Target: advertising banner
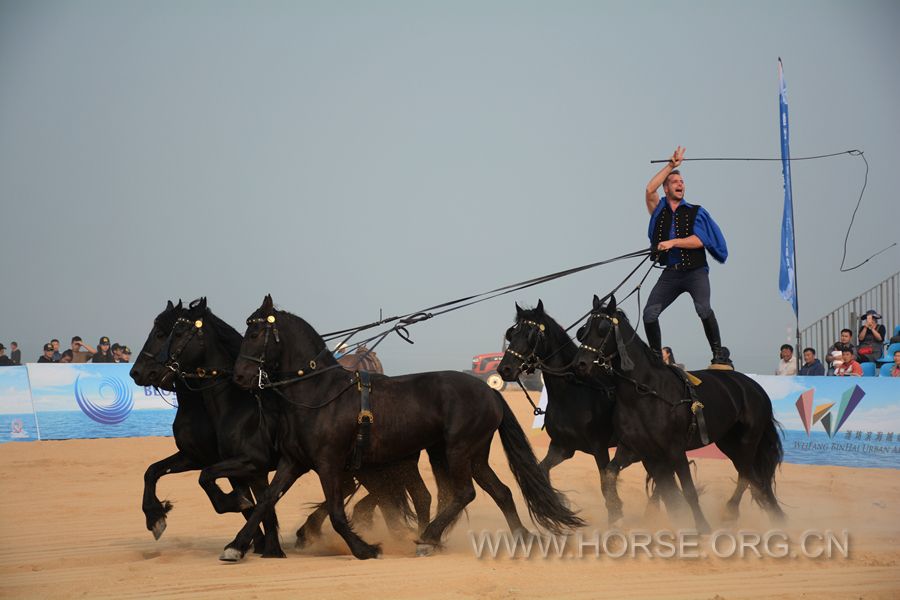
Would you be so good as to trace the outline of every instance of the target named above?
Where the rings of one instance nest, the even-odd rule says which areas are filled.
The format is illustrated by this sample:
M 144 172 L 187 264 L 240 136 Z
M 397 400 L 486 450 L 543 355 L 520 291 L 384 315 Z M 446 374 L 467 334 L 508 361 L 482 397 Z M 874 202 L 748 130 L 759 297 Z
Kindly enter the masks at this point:
M 900 378 L 876 377 L 801 377 L 751 376 L 762 385 L 772 400 L 776 418 L 783 425 L 785 462 L 804 464 L 886 468 L 900 468 Z
M 763 387 L 771 399 L 775 417 L 781 424 L 785 463 L 900 469 L 900 378 L 876 377 L 795 377 L 748 375 Z M 690 457 L 727 458 L 713 444 L 702 449 L 688 453 Z M 532 426 L 536 432 L 543 426 L 544 415 L 536 416 Z M 545 409 L 547 405 L 546 388 L 541 394 L 540 407 Z
M 39 439 L 36 426 L 30 391 L 27 368 L 22 366 L 0 368 L 0 443 L 14 441 L 31 441 Z
M 28 364 L 27 368 L 35 425 L 41 439 L 101 438 L 151 436 L 170 436 L 177 406 L 175 395 L 135 385 L 129 375 L 131 364 Z

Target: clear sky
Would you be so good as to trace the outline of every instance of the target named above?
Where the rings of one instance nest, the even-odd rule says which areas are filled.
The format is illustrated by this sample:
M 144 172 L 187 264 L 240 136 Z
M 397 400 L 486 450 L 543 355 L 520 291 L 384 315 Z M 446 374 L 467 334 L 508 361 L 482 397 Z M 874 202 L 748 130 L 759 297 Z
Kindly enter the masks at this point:
M 36 361 L 43 341 L 80 335 L 93 345 L 104 334 L 137 350 L 166 300 L 207 295 L 211 309 L 240 329 L 266 293 L 325 332 L 418 308 L 648 246 L 643 188 L 655 171 L 649 160 L 668 157 L 679 143 L 687 156 L 779 156 L 776 60 L 784 59 L 791 114 L 792 154 L 800 156 L 863 148 L 871 166 L 867 191 L 850 241 L 848 261 L 858 261 L 899 238 L 895 193 L 900 141 L 900 3 L 884 2 L 335 2 L 13 1 L 0 1 L 0 342 L 19 341 L 25 360 Z M 712 265 L 713 306 L 739 369 L 772 373 L 794 315 L 777 291 L 782 185 L 779 163 L 685 163 L 687 199 L 705 206 L 723 228 L 731 254 L 726 265 Z M 793 165 L 802 326 L 898 270 L 897 247 L 850 274 L 839 273 L 843 239 L 865 172 L 860 159 L 836 158 Z M 413 328 L 414 346 L 390 339 L 377 349 L 388 373 L 469 368 L 472 354 L 499 350 L 503 333 L 514 317 L 514 301 L 533 306 L 541 297 L 548 312 L 567 325 L 589 308 L 593 293 L 605 294 L 633 265 L 622 264 L 588 272 L 441 317 Z M 710 354 L 689 298 L 685 295 L 661 317 L 664 341 L 688 367 L 703 367 Z

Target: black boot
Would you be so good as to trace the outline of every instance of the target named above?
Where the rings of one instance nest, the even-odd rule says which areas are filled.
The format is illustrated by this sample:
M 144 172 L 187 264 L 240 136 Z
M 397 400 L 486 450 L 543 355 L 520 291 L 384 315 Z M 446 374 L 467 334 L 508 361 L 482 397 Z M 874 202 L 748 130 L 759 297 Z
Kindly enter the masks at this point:
M 649 322 L 645 321 L 644 326 L 648 344 L 657 357 L 662 358 L 661 349 L 661 329 L 658 321 Z
M 711 365 L 725 365 L 733 368 L 733 364 L 730 358 L 728 350 L 723 348 L 721 344 L 720 334 L 718 324 L 713 312 L 706 319 L 702 319 L 702 324 L 712 352 L 712 356 Z

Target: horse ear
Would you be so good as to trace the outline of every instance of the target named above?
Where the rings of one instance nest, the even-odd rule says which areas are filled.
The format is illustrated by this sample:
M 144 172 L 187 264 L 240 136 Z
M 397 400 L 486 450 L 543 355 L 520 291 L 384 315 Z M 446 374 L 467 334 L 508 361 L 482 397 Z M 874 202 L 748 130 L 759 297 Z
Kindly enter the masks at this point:
M 204 295 L 204 297 L 201 297 L 199 304 L 198 302 L 198 307 L 200 311 L 205 311 L 207 308 L 207 299 Z
M 179 299 L 179 301 L 177 305 L 174 307 L 180 310 L 183 308 L 183 304 L 182 299 Z
M 544 313 L 544 309 L 543 304 L 541 299 L 539 299 L 538 304 L 536 308 L 536 311 L 542 314 Z
M 175 307 L 171 300 L 168 300 L 167 303 L 166 310 L 171 310 L 175 308 Z
M 515 304 L 516 309 L 517 317 L 521 316 L 523 312 L 522 308 L 519 306 L 517 302 Z
M 593 310 L 596 311 L 601 308 L 601 302 L 598 296 L 595 294 L 593 297 Z
M 274 306 L 271 294 L 267 294 L 264 299 L 261 308 L 265 310 L 271 310 Z
M 606 308 L 607 314 L 611 315 L 615 313 L 616 311 L 616 300 L 614 295 L 611 295 L 609 302 Z

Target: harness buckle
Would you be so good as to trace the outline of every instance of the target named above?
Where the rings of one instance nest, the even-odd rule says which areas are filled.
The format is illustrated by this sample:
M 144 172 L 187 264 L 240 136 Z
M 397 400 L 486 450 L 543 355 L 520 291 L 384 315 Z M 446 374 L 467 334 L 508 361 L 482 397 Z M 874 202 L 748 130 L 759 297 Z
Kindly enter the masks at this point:
M 361 410 L 358 416 L 357 423 L 361 425 L 365 422 L 370 424 L 374 423 L 374 416 L 371 410 Z

